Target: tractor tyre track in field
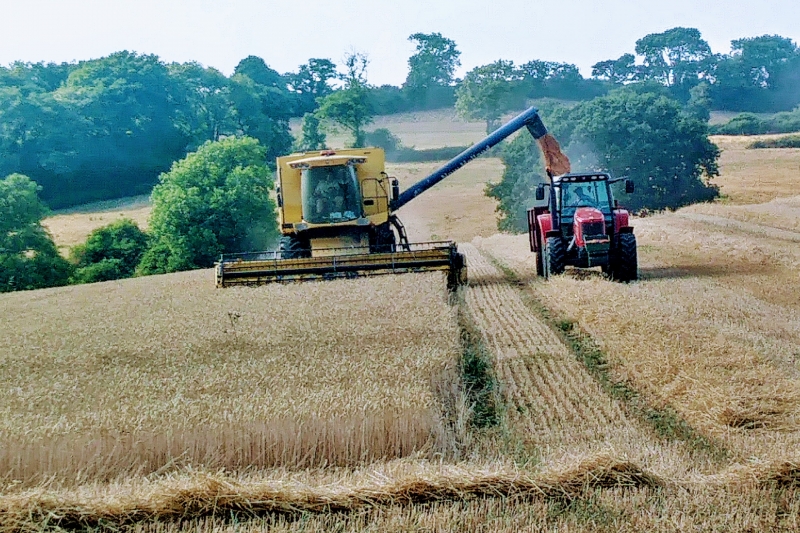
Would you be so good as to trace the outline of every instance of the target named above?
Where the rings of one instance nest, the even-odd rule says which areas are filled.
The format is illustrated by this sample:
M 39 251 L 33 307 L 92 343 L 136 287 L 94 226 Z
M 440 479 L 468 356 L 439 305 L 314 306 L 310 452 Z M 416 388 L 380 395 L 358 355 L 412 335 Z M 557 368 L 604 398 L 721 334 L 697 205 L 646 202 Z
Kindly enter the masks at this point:
M 462 251 L 466 254 L 470 270 L 470 283 L 465 296 L 467 311 L 493 357 L 493 364 L 507 408 L 509 423 L 524 434 L 526 450 L 540 454 L 543 460 L 558 454 L 593 452 L 603 448 L 612 448 L 616 451 L 636 455 L 648 462 L 647 456 L 665 454 L 661 442 L 635 420 L 630 419 L 616 400 L 610 398 L 554 331 L 526 305 L 517 287 L 472 245 L 462 245 Z

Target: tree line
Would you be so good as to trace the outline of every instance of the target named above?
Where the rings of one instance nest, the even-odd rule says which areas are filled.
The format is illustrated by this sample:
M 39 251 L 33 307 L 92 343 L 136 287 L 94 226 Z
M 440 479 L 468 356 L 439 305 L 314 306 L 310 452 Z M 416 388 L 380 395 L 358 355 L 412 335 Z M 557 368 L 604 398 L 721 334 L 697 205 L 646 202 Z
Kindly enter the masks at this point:
M 465 116 L 485 121 L 491 130 L 506 111 L 524 107 L 526 100 L 546 98 L 587 101 L 623 85 L 648 84 L 665 87 L 671 96 L 684 103 L 701 100 L 710 108 L 751 111 L 787 111 L 800 103 L 800 50 L 790 39 L 771 35 L 733 40 L 731 54 L 714 54 L 697 29 L 675 28 L 637 40 L 634 53 L 594 64 L 591 78 L 584 78 L 574 64 L 535 60 L 519 65 L 503 60 L 474 68 L 461 79 L 454 77 L 461 60 L 456 43 L 438 33 L 415 33 L 408 38 L 415 45 L 405 82 L 400 86 L 371 86 L 366 77 L 368 59 L 365 54 L 351 53 L 339 67 L 330 59 L 312 58 L 293 72 L 281 74 L 253 55 L 241 60 L 230 77 L 196 63 L 166 64 L 156 56 L 123 51 L 96 60 L 56 64 L 17 62 L 0 70 L 0 176 L 19 173 L 30 177 L 42 187 L 41 197 L 53 208 L 148 192 L 170 165 L 206 142 L 230 136 L 250 136 L 266 147 L 268 159 L 296 148 L 316 148 L 325 144 L 324 123 L 337 123 L 353 134 L 353 146 L 364 143 L 365 128 L 376 114 L 457 106 Z M 304 116 L 302 137 L 297 145 L 289 132 L 289 119 Z

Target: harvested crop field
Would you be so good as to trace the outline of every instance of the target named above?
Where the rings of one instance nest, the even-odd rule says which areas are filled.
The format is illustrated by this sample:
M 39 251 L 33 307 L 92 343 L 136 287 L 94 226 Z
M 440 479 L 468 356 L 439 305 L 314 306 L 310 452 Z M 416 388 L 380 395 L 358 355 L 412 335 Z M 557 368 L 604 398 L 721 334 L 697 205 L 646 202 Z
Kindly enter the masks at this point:
M 412 240 L 457 239 L 468 258 L 470 285 L 450 297 L 439 275 L 413 275 L 288 286 L 214 290 L 211 272 L 197 272 L 1 296 L 0 417 L 0 531 L 99 528 L 149 532 L 208 531 L 792 531 L 800 529 L 800 347 L 799 209 L 794 151 L 757 156 L 745 147 L 753 139 L 717 138 L 724 152 L 718 181 L 727 200 L 634 220 L 642 281 L 626 285 L 610 282 L 598 272 L 572 270 L 547 282 L 538 279 L 526 236 L 496 234 L 495 202 L 482 195 L 486 182 L 498 180 L 503 166 L 493 157 L 477 160 L 400 211 Z M 419 147 L 455 145 L 483 128 L 432 113 L 388 119 L 380 123 Z M 436 164 L 394 164 L 387 170 L 406 187 L 436 168 Z M 94 214 L 51 220 L 53 233 Z

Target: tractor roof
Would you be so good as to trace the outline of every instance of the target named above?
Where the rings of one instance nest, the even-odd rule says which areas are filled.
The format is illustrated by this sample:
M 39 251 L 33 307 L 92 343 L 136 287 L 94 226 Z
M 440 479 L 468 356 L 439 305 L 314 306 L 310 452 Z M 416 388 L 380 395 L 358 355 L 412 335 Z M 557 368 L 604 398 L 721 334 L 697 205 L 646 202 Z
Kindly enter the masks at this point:
M 602 181 L 606 181 L 611 178 L 609 174 L 600 172 L 593 173 L 570 173 L 552 178 L 554 183 L 570 182 L 581 182 Z

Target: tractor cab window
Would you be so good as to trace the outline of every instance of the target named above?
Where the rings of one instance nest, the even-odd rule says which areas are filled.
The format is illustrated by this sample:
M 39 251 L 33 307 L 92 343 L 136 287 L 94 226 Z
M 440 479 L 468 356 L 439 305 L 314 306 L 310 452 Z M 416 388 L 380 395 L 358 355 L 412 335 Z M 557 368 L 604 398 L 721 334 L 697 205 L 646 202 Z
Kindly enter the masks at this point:
M 573 212 L 580 207 L 593 207 L 598 209 L 605 213 L 610 213 L 611 209 L 609 197 L 608 186 L 606 181 L 591 181 L 589 182 L 565 182 L 561 184 L 561 200 L 562 212 Z
M 361 218 L 361 194 L 358 180 L 353 164 L 344 165 L 328 166 L 307 168 L 302 170 L 301 182 L 303 217 L 307 222 L 315 224 L 344 222 Z

